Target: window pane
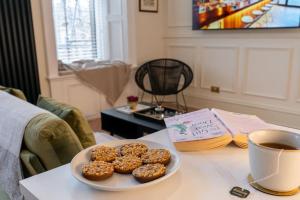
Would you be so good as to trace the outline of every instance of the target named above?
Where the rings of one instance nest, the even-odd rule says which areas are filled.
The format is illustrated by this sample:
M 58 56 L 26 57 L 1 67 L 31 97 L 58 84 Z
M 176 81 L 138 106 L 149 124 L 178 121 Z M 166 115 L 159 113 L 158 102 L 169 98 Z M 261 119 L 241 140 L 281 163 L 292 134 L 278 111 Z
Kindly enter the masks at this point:
M 279 0 L 279 4 L 285 5 L 286 4 L 286 0 Z
M 97 13 L 102 13 L 101 0 L 53 0 L 53 11 L 55 26 L 57 49 L 58 59 L 66 63 L 69 63 L 75 60 L 86 59 L 103 59 L 103 45 L 104 44 L 96 40 L 103 40 L 97 36 L 97 30 L 104 29 L 100 27 L 96 28 L 95 1 L 100 1 L 97 4 Z M 99 26 L 103 25 L 103 23 L 99 23 Z M 98 21 L 104 19 L 96 19 Z M 100 16 L 97 14 L 98 18 Z M 99 52 L 100 49 L 102 52 Z
M 300 6 L 300 0 L 288 0 L 288 5 L 295 6 Z

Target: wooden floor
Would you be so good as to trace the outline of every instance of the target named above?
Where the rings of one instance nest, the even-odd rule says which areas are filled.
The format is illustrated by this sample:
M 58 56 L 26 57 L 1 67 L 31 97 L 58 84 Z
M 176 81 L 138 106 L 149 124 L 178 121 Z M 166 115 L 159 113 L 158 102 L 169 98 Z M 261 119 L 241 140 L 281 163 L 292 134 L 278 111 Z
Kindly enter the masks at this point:
M 97 132 L 95 131 L 101 131 L 101 122 L 100 118 L 96 118 L 98 119 L 89 120 L 89 123 L 90 125 L 93 130 L 93 131 Z

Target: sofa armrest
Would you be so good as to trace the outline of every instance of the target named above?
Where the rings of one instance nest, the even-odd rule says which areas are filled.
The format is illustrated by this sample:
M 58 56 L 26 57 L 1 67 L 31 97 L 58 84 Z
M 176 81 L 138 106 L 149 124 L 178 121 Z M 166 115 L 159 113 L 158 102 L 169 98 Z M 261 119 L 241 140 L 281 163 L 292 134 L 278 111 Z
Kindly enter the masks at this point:
M 40 173 L 46 172 L 46 170 L 41 163 L 38 157 L 34 154 L 27 150 L 22 150 L 20 154 L 20 159 L 21 157 L 22 162 L 30 176 L 36 175 Z

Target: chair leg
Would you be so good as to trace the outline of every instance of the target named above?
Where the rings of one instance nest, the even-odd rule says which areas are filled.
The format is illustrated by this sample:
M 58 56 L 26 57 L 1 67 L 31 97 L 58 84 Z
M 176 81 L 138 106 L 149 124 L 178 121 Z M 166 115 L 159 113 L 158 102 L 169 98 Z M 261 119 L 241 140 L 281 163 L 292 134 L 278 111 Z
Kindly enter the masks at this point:
M 178 94 L 176 94 L 176 107 L 178 111 L 179 109 L 180 106 L 179 105 L 178 98 Z
M 159 105 L 159 102 L 156 95 L 153 95 L 155 99 L 157 105 Z
M 188 110 L 185 98 L 183 92 L 181 92 L 184 104 L 185 108 L 185 111 L 188 112 Z
M 140 102 L 143 102 L 144 94 L 145 92 L 143 90 L 141 97 Z

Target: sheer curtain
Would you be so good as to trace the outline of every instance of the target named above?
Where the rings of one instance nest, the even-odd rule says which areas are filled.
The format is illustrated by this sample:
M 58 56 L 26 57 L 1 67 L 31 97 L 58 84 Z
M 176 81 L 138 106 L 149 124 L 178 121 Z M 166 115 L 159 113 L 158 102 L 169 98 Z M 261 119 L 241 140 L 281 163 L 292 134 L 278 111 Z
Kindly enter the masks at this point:
M 108 39 L 107 33 L 106 10 L 105 0 L 53 0 L 53 13 L 55 28 L 58 59 L 65 63 L 70 63 L 76 60 L 87 60 L 92 59 L 103 60 L 107 59 L 108 49 L 106 43 Z

